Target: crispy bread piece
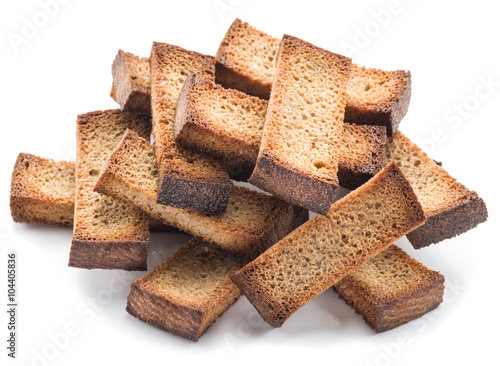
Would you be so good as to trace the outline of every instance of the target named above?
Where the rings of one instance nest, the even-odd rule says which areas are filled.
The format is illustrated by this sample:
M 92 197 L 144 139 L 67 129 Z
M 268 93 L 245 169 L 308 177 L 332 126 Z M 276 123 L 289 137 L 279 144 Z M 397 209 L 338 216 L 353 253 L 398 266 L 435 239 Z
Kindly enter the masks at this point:
M 267 102 L 263 100 L 232 89 L 226 89 L 208 80 L 204 80 L 195 74 L 191 74 L 186 80 L 183 89 L 188 89 L 181 94 L 185 100 L 179 101 L 178 112 L 181 104 L 185 110 L 180 118 L 176 118 L 174 126 L 174 133 L 177 142 L 186 147 L 199 150 L 220 157 L 226 158 L 228 171 L 232 179 L 247 181 L 255 166 L 258 154 L 267 108 Z M 381 126 L 364 126 L 344 124 L 338 172 L 339 184 L 343 187 L 349 189 L 355 189 L 365 182 L 379 171 L 384 165 L 385 128 Z
M 55 161 L 30 154 L 20 153 L 16 161 L 12 174 L 10 200 L 10 207 L 13 220 L 20 223 L 37 223 L 64 226 L 71 226 L 73 222 L 75 189 L 75 162 Z
M 347 95 L 347 103 L 345 113 L 345 121 L 352 123 L 364 125 L 378 125 L 386 127 L 388 136 L 392 136 L 396 131 L 401 120 L 407 112 L 409 106 L 411 95 L 411 75 L 409 71 L 398 70 L 396 71 L 388 71 L 372 68 L 367 68 L 353 65 L 351 72 L 349 85 Z
M 344 122 L 345 90 L 351 66 L 351 59 L 329 52 L 297 38 L 286 35 L 283 38 L 277 60 L 277 69 L 269 102 L 257 163 L 249 182 L 266 191 L 286 201 L 318 213 L 327 214 L 339 185 L 337 176 Z
M 75 162 L 55 161 L 30 154 L 19 153 L 14 169 L 11 187 L 11 213 L 15 222 L 48 224 L 62 226 L 72 226 L 74 215 L 75 189 Z M 150 217 L 150 231 L 175 231 L 178 230 L 155 219 Z
M 92 112 L 78 116 L 77 125 L 76 195 L 75 202 L 74 230 L 69 262 L 69 266 L 90 269 L 94 268 L 136 270 L 146 270 L 149 242 L 149 221 L 147 216 L 135 207 L 97 193 L 93 191 L 99 172 L 107 158 L 128 128 L 135 130 L 142 136 L 150 136 L 151 124 L 149 116 L 122 112 L 118 110 L 108 110 Z
M 215 78 L 216 83 L 220 84 L 227 88 L 235 89 L 265 99 L 269 99 L 275 71 L 275 65 L 278 51 L 280 44 L 280 39 L 272 37 L 263 32 L 258 30 L 239 19 L 235 19 L 226 34 L 219 47 L 215 57 L 216 61 Z
M 274 327 L 280 327 L 293 313 L 312 299 L 336 283 L 352 271 L 392 244 L 405 234 L 424 223 L 425 215 L 410 185 L 396 164 L 390 163 L 368 182 L 333 204 L 327 216 L 318 215 L 295 230 L 231 277 L 265 320 Z
M 398 164 L 412 186 L 421 203 L 427 217 L 426 224 L 406 235 L 408 239 L 415 249 L 424 247 L 461 234 L 475 227 L 479 224 L 486 221 L 488 216 L 486 205 L 476 192 L 469 190 L 450 175 L 415 144 L 398 130 L 392 138 L 388 139 L 386 146 L 386 162 L 393 160 Z
M 293 206 L 270 196 L 236 186 L 232 187 L 227 209 L 224 213 L 208 213 L 158 204 L 155 199 L 158 186 L 158 171 L 153 148 L 147 141 L 129 130 L 109 158 L 101 172 L 95 187 L 96 191 L 135 205 L 150 215 L 191 235 L 201 237 L 205 240 L 219 245 L 226 250 L 249 257 L 255 257 L 287 234 L 290 230 L 294 210 Z
M 121 110 L 127 112 L 133 112 L 147 114 L 151 114 L 151 106 L 150 87 L 151 89 L 150 73 L 149 58 L 139 57 L 133 54 L 119 50 L 112 65 L 113 84 L 111 96 L 120 106 Z
M 151 98 L 155 152 L 159 170 L 159 188 L 157 194 L 157 202 L 166 205 L 210 212 L 223 212 L 226 208 L 231 187 L 231 183 L 223 161 L 198 152 L 184 149 L 175 143 L 173 131 L 173 125 L 176 106 L 183 83 L 190 72 L 195 72 L 205 77 L 213 80 L 214 70 L 214 58 L 164 43 L 154 42 L 152 48 L 150 60 L 151 66 Z
M 232 282 L 229 276 L 247 263 L 246 259 L 225 251 L 217 245 L 205 242 L 199 238 L 193 238 L 186 243 L 169 258 L 145 276 L 133 282 L 128 297 L 126 310 L 135 317 L 160 329 L 196 342 L 219 317 L 241 296 L 241 292 Z
M 226 87 L 236 89 L 265 99 L 269 98 L 272 83 L 275 71 L 276 57 L 279 46 L 279 39 L 269 36 L 237 18 L 230 27 L 219 47 L 216 57 L 216 82 Z M 371 68 L 360 67 L 353 64 L 346 92 L 347 98 L 345 112 L 345 121 L 352 123 L 364 125 L 380 125 L 386 127 L 388 136 L 392 136 L 408 109 L 411 95 L 411 74 L 407 71 L 387 71 Z
M 411 257 L 396 245 L 391 246 L 348 274 L 333 286 L 334 291 L 359 314 L 362 315 L 367 324 L 373 328 L 377 333 L 392 329 L 417 318 L 436 308 L 443 301 L 444 287 L 444 276 L 437 272 L 429 269 Z

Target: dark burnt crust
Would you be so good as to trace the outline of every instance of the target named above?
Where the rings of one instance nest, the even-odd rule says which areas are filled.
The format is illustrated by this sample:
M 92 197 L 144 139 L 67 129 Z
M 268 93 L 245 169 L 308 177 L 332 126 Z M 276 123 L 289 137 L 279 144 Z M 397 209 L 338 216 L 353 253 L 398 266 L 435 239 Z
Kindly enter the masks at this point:
M 310 177 L 290 168 L 284 167 L 272 157 L 265 153 L 260 155 L 252 175 L 249 180 L 250 183 L 292 204 L 303 207 L 314 212 L 326 215 L 335 198 L 336 192 L 338 188 L 338 183 L 326 182 Z
M 225 212 L 229 199 L 231 188 L 231 182 L 198 182 L 190 178 L 180 177 L 174 172 L 165 167 L 162 171 L 164 174 L 160 182 L 158 192 L 157 203 L 182 208 L 187 208 L 198 211 L 218 213 Z M 165 159 L 162 165 L 168 165 Z
M 488 217 L 487 209 L 483 200 L 478 196 L 476 192 L 472 192 L 470 199 L 454 208 L 433 216 L 427 218 L 426 223 L 420 227 L 407 234 L 407 238 L 415 249 L 419 249 L 459 235 L 469 230 L 486 221 Z
M 119 269 L 131 271 L 147 271 L 147 261 L 149 245 L 149 234 L 148 238 L 143 241 L 131 242 L 92 241 L 74 239 L 72 242 L 68 266 L 73 267 L 87 269 Z

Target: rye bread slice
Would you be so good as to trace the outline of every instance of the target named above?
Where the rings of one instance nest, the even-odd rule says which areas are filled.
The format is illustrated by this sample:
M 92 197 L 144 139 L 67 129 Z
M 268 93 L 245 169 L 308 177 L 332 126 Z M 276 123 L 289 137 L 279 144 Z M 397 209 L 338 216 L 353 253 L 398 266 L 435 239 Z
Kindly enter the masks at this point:
M 96 268 L 108 269 L 145 270 L 147 266 L 147 258 L 149 243 L 149 223 L 147 215 L 134 207 L 93 191 L 99 173 L 107 158 L 121 138 L 124 132 L 130 128 L 145 137 L 150 136 L 151 124 L 149 116 L 122 112 L 118 110 L 109 110 L 92 112 L 78 116 L 77 123 L 76 193 L 73 237 L 68 266 L 91 269 Z
M 318 215 L 301 226 L 236 273 L 231 277 L 265 320 L 274 327 L 279 327 L 296 311 L 312 299 L 342 279 L 351 271 L 357 268 L 388 247 L 401 237 L 425 222 L 425 216 L 421 206 L 409 183 L 395 163 L 390 163 L 364 185 L 334 203 L 326 216 Z

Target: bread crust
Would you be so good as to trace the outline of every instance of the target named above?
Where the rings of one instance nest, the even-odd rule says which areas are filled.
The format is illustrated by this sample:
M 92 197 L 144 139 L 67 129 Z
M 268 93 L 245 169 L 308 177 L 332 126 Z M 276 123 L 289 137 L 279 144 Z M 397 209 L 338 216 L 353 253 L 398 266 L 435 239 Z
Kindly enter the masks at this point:
M 265 320 L 274 327 L 280 327 L 297 310 L 319 294 L 336 283 L 352 271 L 392 244 L 402 236 L 425 222 L 425 215 L 411 186 L 395 163 L 390 163 L 367 183 L 333 204 L 327 216 L 318 215 L 294 231 L 246 266 L 231 276 L 233 280 Z M 378 227 L 377 219 L 370 220 L 364 217 L 377 214 L 390 216 Z M 362 205 L 368 208 L 363 215 L 355 225 L 354 220 Z M 364 233 L 354 234 L 363 229 Z

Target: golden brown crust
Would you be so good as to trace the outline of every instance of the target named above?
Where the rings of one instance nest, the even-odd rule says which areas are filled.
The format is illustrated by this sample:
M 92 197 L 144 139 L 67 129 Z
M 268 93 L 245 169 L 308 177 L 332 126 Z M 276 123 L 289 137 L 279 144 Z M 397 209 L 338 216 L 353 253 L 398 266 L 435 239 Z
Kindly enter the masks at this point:
M 334 291 L 347 303 L 355 309 L 376 332 L 389 330 L 417 318 L 434 309 L 443 301 L 444 285 L 444 276 L 427 268 L 412 258 L 397 246 L 392 245 L 358 268 L 352 271 L 333 286 Z
M 143 136 L 149 136 L 151 129 L 150 119 L 148 116 L 123 112 L 115 109 L 105 111 L 97 111 L 78 116 L 77 125 L 76 195 L 75 202 L 74 230 L 69 262 L 69 266 L 82 268 L 94 268 L 136 270 L 146 270 L 147 251 L 149 246 L 149 224 L 148 217 L 135 207 L 128 205 L 94 192 L 95 180 L 106 159 L 128 128 L 135 130 Z
M 249 182 L 284 200 L 325 215 L 334 199 L 338 184 L 337 172 L 343 129 L 343 122 L 345 103 L 345 90 L 348 79 L 351 62 L 349 58 L 329 52 L 297 38 L 285 35 L 281 43 L 271 97 L 269 103 L 257 163 Z
M 389 139 L 386 145 L 386 162 L 394 160 L 402 170 L 414 189 L 417 196 L 421 202 L 428 219 L 425 224 L 407 235 L 408 239 L 415 248 L 421 248 L 461 234 L 486 221 L 488 216 L 486 205 L 476 192 L 470 190 L 460 183 L 433 160 L 415 144 L 398 130 L 393 137 Z
M 149 58 L 142 58 L 130 53 L 119 50 L 112 65 L 113 84 L 110 96 L 119 104 L 122 111 L 149 114 L 151 113 L 150 92 L 151 85 L 150 78 Z
M 154 41 L 150 58 L 151 70 L 151 96 L 153 123 L 153 132 L 155 143 L 155 152 L 159 170 L 159 184 L 157 202 L 166 205 L 210 212 L 223 212 L 226 207 L 231 183 L 224 166 L 224 162 L 204 154 L 185 149 L 175 143 L 173 131 L 175 109 L 183 83 L 190 72 L 195 72 L 206 78 L 214 80 L 214 57 L 204 55 L 175 46 Z
M 194 238 L 186 243 L 174 254 L 150 273 L 132 283 L 126 310 L 133 316 L 158 328 L 196 342 L 219 317 L 238 299 L 241 293 L 229 278 L 230 274 L 239 269 L 245 264 L 246 260 L 222 250 L 215 245 L 204 242 L 198 238 Z
M 293 218 L 293 206 L 277 199 L 242 187 L 232 186 L 227 209 L 224 213 L 207 213 L 157 204 L 155 199 L 158 182 L 158 173 L 154 157 L 153 147 L 144 139 L 131 132 L 127 132 L 115 150 L 109 157 L 99 176 L 95 187 L 96 191 L 135 205 L 152 216 L 166 223 L 192 235 L 201 237 L 205 240 L 219 245 L 229 251 L 252 258 L 261 253 L 289 232 Z
M 71 226 L 73 221 L 75 185 L 74 163 L 62 161 L 58 162 L 30 154 L 20 153 L 17 159 L 13 170 L 11 182 L 10 207 L 13 220 L 20 223 L 35 223 L 65 226 Z
M 326 289 L 339 281 L 351 271 L 364 263 L 425 221 L 425 215 L 410 185 L 398 167 L 392 162 L 367 183 L 333 204 L 327 216 L 318 215 L 301 226 L 231 277 L 268 323 L 278 328 L 297 310 Z

